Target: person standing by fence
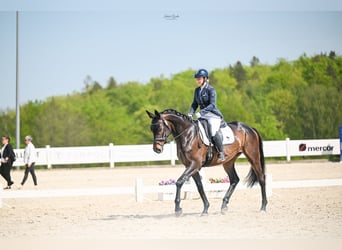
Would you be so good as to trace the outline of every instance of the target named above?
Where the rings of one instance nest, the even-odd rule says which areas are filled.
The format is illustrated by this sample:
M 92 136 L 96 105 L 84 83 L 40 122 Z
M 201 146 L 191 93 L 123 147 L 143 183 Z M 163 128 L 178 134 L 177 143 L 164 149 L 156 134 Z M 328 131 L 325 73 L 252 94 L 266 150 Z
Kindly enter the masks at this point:
M 32 137 L 29 135 L 25 137 L 25 143 L 26 145 L 24 153 L 24 163 L 26 167 L 25 169 L 25 173 L 23 179 L 21 183 L 21 187 L 19 188 L 22 188 L 26 181 L 28 177 L 29 172 L 31 175 L 35 186 L 37 186 L 37 178 L 35 172 L 35 168 L 36 156 L 36 152 L 35 147 L 32 142 Z
M 10 137 L 6 135 L 5 135 L 1 137 L 3 146 L 1 149 L 1 160 L 0 173 L 7 182 L 7 186 L 3 189 L 11 189 L 11 187 L 14 183 L 11 179 L 10 171 L 13 164 L 16 158 L 13 149 L 12 145 L 10 143 Z

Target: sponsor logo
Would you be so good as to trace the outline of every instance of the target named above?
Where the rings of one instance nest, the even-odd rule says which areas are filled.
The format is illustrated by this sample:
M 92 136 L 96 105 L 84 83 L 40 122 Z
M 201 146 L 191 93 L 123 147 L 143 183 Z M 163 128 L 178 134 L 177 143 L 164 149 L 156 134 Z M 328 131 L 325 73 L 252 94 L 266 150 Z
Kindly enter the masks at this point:
M 306 149 L 306 144 L 300 144 L 299 147 L 299 151 L 305 151 Z
M 315 151 L 324 151 L 322 152 L 329 151 L 333 151 L 334 146 L 326 145 L 328 146 L 308 146 L 304 143 L 303 143 L 299 145 L 299 151 L 306 151 L 310 152 Z

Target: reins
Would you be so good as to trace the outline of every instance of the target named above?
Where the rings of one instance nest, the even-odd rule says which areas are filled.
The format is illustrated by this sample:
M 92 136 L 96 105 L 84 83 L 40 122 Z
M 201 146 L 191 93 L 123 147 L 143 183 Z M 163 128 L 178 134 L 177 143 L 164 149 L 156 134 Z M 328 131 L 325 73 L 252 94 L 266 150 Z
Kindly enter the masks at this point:
M 174 136 L 174 140 L 179 137 L 189 129 L 192 127 L 190 127 L 184 130 L 176 136 Z

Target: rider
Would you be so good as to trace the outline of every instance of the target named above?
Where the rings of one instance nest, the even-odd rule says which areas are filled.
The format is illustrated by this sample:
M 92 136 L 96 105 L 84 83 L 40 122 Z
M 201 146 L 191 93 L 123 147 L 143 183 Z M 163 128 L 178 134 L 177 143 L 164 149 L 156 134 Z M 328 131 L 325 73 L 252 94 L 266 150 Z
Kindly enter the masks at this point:
M 198 106 L 200 107 L 200 112 L 196 113 L 197 118 L 205 119 L 209 122 L 211 136 L 219 153 L 218 157 L 218 161 L 225 161 L 225 156 L 223 146 L 223 137 L 220 128 L 221 121 L 223 118 L 223 116 L 216 106 L 216 92 L 214 88 L 209 84 L 209 78 L 208 71 L 204 69 L 200 69 L 195 73 L 194 77 L 196 80 L 198 87 L 195 89 L 193 102 L 190 109 L 189 116 L 193 117 L 192 116 L 195 112 Z

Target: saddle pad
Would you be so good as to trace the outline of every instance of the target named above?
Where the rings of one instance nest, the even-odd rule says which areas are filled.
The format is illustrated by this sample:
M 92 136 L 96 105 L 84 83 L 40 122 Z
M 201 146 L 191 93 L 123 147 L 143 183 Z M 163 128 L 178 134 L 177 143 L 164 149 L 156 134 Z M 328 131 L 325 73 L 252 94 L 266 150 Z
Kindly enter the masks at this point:
M 221 130 L 223 137 L 223 144 L 232 144 L 235 140 L 234 134 L 231 128 L 228 125 L 219 129 Z M 200 133 L 200 137 L 205 145 L 209 146 L 210 144 L 210 142 L 208 138 L 205 133 L 203 125 L 202 126 L 201 122 L 198 122 L 199 129 Z
M 223 142 L 224 146 L 226 144 L 231 144 L 235 141 L 235 137 L 233 132 L 229 125 L 226 126 L 222 128 L 220 128 L 223 136 Z

